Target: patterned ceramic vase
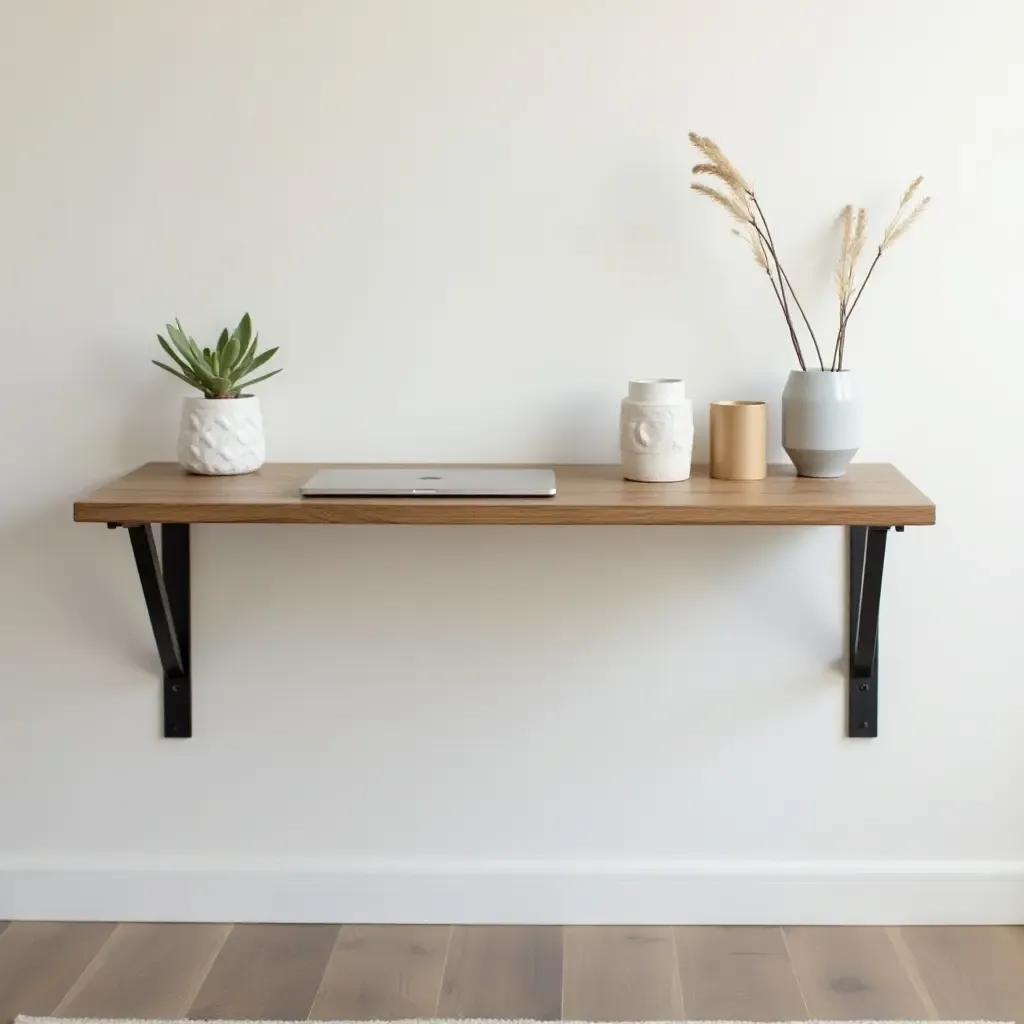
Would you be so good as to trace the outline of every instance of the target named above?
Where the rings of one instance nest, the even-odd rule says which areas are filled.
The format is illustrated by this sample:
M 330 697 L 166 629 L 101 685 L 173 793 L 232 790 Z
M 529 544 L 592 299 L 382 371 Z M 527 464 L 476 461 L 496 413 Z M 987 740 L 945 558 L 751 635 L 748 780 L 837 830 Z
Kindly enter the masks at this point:
M 252 395 L 233 399 L 188 398 L 184 400 L 178 446 L 178 459 L 182 466 L 191 473 L 206 475 L 236 475 L 252 472 L 260 468 L 265 460 L 265 440 L 258 398 Z
M 680 379 L 641 379 L 629 381 L 628 396 L 621 401 L 620 440 L 623 473 L 626 479 L 647 482 L 665 482 L 686 480 L 690 475 L 694 428 L 691 402 L 685 398 L 685 385 Z

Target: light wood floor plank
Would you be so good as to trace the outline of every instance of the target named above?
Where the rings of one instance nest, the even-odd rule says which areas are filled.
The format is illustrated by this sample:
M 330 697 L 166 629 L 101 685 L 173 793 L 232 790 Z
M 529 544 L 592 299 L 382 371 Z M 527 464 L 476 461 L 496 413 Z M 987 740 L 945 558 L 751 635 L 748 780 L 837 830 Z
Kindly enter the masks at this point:
M 310 1014 L 312 1020 L 390 1020 L 436 1017 L 451 931 L 449 926 L 412 925 L 408 926 L 345 925 L 341 929 Z
M 884 928 L 860 927 L 796 927 L 783 929 L 794 969 L 811 1018 L 831 1020 L 865 1020 L 894 1018 L 914 1021 L 928 1017 L 927 1008 L 902 963 Z
M 123 1018 L 179 1018 L 185 1016 L 231 930 L 231 925 L 134 923 L 120 925 L 80 980 L 62 1002 L 57 1012 L 58 1016 Z
M 18 1014 L 46 1016 L 52 1013 L 113 932 L 114 924 L 87 923 L 14 922 L 0 934 L 0 1024 L 6 1024 Z
M 785 1021 L 806 1019 L 807 1013 L 781 930 L 776 927 L 708 927 L 676 927 L 675 935 L 682 989 L 687 1017 L 694 1020 Z
M 609 1021 L 679 1020 L 684 1016 L 672 930 L 668 927 L 604 927 L 566 927 L 564 934 L 563 1015 L 566 1020 Z
M 300 1020 L 305 1018 L 311 1008 L 340 929 L 338 925 L 240 924 L 232 929 L 189 1011 L 189 1017 L 203 1019 L 237 1019 Z
M 558 1020 L 561 1014 L 562 962 L 562 931 L 560 927 L 538 926 L 456 926 L 453 931 L 438 1013 L 442 1017 L 532 1018 L 543 1020 Z
M 1024 1020 L 1024 930 L 1018 926 L 996 927 L 904 927 L 898 931 L 909 952 L 939 1016 L 948 1019 Z
M 300 1020 L 312 1008 L 316 1018 L 479 1016 L 558 1018 L 562 1009 L 563 932 L 560 928 L 374 926 L 290 926 L 122 925 L 0 922 L 0 1024 L 9 1024 L 15 1014 L 180 1017 L 191 998 L 191 1016 Z M 801 983 L 812 1018 L 914 1019 L 923 1018 L 1024 1020 L 1024 928 L 677 928 L 671 966 L 665 968 L 664 928 L 568 928 L 564 932 L 564 1016 L 594 1020 L 672 1018 L 709 1019 L 799 1019 L 806 1015 L 794 977 Z M 787 976 L 784 936 L 797 974 Z M 682 1003 L 672 980 L 676 969 L 682 981 Z

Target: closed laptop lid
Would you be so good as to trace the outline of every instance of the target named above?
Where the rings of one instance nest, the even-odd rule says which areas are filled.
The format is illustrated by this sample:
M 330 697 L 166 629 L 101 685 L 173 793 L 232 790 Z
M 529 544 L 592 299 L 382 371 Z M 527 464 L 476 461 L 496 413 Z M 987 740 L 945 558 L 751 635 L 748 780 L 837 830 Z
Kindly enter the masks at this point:
M 382 496 L 441 497 L 450 496 L 509 497 L 552 497 L 557 489 L 553 470 L 526 468 L 417 466 L 413 467 L 349 467 L 320 470 L 301 489 L 302 496 Z

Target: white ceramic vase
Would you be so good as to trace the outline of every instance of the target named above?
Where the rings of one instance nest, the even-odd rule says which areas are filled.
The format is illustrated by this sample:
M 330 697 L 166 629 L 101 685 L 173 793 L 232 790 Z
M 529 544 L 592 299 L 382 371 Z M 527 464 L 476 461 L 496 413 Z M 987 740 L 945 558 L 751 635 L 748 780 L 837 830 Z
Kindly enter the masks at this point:
M 210 399 L 202 397 L 186 398 L 183 403 L 178 449 L 179 462 L 189 472 L 205 475 L 236 475 L 252 472 L 260 468 L 265 460 L 265 440 L 258 397 L 250 395 L 237 398 Z
M 620 418 L 620 440 L 623 474 L 626 479 L 647 482 L 665 482 L 685 480 L 690 476 L 694 428 L 691 402 L 685 398 L 685 383 L 678 379 L 638 379 L 629 382 L 627 397 L 622 400 Z
M 862 442 L 862 408 L 855 379 L 849 371 L 791 371 L 782 396 L 782 443 L 800 476 L 822 478 L 842 477 Z

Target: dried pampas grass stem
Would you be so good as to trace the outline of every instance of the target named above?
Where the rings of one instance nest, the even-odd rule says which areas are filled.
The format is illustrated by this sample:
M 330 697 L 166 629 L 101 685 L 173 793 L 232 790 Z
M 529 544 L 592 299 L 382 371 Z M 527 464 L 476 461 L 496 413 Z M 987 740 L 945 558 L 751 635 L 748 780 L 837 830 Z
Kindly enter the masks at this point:
M 711 164 L 736 181 L 739 188 L 748 193 L 753 191 L 739 171 L 724 154 L 718 145 L 709 138 L 690 132 L 688 137 L 691 143 L 703 154 Z
M 744 239 L 748 244 L 750 248 L 756 264 L 760 267 L 771 277 L 772 273 L 768 262 L 767 253 L 756 232 L 752 228 L 744 233 L 738 229 L 733 229 L 732 233 L 736 236 Z
M 789 297 L 793 300 L 809 333 L 822 369 L 824 365 L 814 332 L 786 272 L 779 259 L 771 231 L 754 191 L 741 173 L 714 141 L 707 137 L 691 132 L 688 138 L 707 160 L 693 167 L 693 174 L 713 176 L 728 186 L 728 194 L 700 182 L 693 183 L 691 187 L 724 209 L 739 222 L 749 225 L 757 235 L 758 245 L 750 244 L 757 263 L 767 271 L 781 306 L 800 365 L 806 368 L 789 304 Z
M 925 197 L 915 206 L 911 212 L 902 222 L 893 225 L 886 235 L 881 246 L 882 251 L 888 250 L 900 237 L 906 234 L 929 205 L 932 197 Z
M 839 262 L 835 274 L 838 296 L 841 304 L 848 296 L 847 290 L 849 277 L 848 271 L 853 242 L 853 207 L 848 204 L 842 211 L 843 234 Z
M 918 176 L 908 187 L 902 198 L 896 215 L 886 228 L 882 240 L 865 276 L 848 309 L 841 308 L 840 321 L 836 347 L 836 367 L 842 370 L 845 351 L 845 342 L 848 323 L 862 296 L 865 288 L 883 254 L 901 237 L 906 234 L 931 203 L 931 197 L 925 197 L 916 204 L 908 215 L 906 211 L 914 196 L 923 181 L 923 176 Z
M 783 303 L 794 344 L 799 349 L 795 330 L 786 299 L 786 288 L 798 310 L 810 336 L 821 369 L 824 370 L 824 364 L 818 342 L 815 333 L 784 268 L 779 260 L 771 232 L 761 206 L 755 195 L 751 192 L 750 197 L 764 228 L 763 234 L 755 217 L 754 225 L 775 261 L 780 280 L 779 282 L 783 297 Z
M 746 239 L 756 263 L 767 275 L 784 316 L 800 367 L 807 370 L 789 303 L 791 297 L 811 340 L 821 369 L 825 370 L 822 353 L 812 326 L 780 260 L 773 236 L 759 200 L 747 181 L 712 139 L 691 132 L 688 139 L 706 159 L 692 168 L 694 175 L 706 175 L 721 181 L 728 191 L 722 191 L 700 181 L 691 183 L 691 188 L 728 212 L 744 228 L 733 233 Z M 868 220 L 867 209 L 847 205 L 842 212 L 842 242 L 835 277 L 839 306 L 839 322 L 830 370 L 843 370 L 847 326 L 882 255 L 918 221 L 930 203 L 930 196 L 911 206 L 924 178 L 920 176 L 913 180 L 904 193 L 896 214 L 885 230 L 877 251 L 859 287 L 855 286 L 856 269 L 866 243 Z
M 849 277 L 851 290 L 852 289 L 854 269 L 862 253 L 866 239 L 867 225 L 867 212 L 866 208 L 859 208 L 849 264 Z
M 707 197 L 727 211 L 739 222 L 743 224 L 751 224 L 751 218 L 740 204 L 733 196 L 722 193 L 711 186 L 700 183 L 691 183 L 691 189 Z

